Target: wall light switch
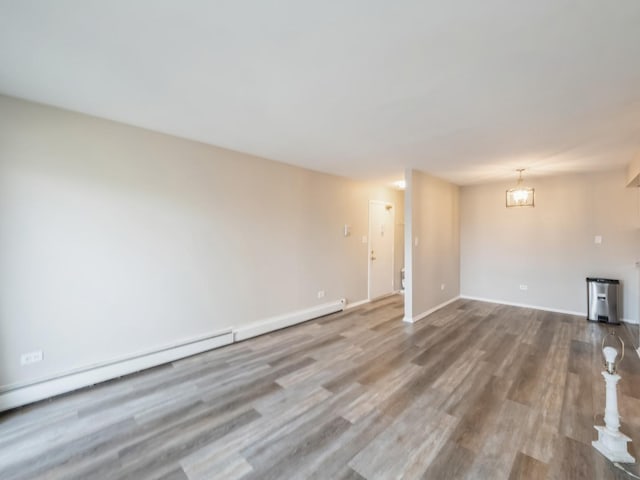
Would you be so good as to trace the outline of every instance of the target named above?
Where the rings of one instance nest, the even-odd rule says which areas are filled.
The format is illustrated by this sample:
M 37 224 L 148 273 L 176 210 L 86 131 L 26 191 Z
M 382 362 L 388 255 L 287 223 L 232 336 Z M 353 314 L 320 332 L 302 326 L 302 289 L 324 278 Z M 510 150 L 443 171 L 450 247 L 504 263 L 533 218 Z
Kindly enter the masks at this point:
M 417 237 L 415 237 L 414 241 L 414 245 L 416 248 L 419 244 L 419 238 Z
M 596 235 L 594 239 L 594 243 L 597 244 L 602 244 L 602 241 L 603 239 L 601 235 Z
M 319 299 L 324 298 L 325 294 L 325 291 L 324 290 L 320 290 L 319 292 L 318 290 L 317 297 Z
M 39 362 L 43 360 L 43 351 L 41 350 L 37 350 L 39 351 L 35 351 L 27 353 L 22 354 L 20 359 L 21 363 L 21 365 L 28 365 L 34 363 Z
M 344 237 L 347 237 L 351 235 L 351 226 L 345 223 L 343 231 Z
M 528 289 L 528 285 L 522 284 L 519 286 L 520 290 L 525 291 L 529 290 Z
M 362 242 L 363 244 L 367 244 L 368 243 L 368 239 L 367 236 L 362 236 Z

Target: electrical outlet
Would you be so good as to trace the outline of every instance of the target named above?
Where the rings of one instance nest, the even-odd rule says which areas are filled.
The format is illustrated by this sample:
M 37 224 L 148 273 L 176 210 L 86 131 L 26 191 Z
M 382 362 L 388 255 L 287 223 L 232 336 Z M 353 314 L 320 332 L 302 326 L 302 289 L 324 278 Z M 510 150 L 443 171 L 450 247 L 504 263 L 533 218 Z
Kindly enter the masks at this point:
M 601 235 L 596 235 L 594 238 L 594 243 L 597 244 L 602 244 L 603 239 Z
M 319 299 L 324 298 L 325 294 L 325 291 L 324 290 L 320 290 L 319 292 L 318 290 L 317 297 Z
M 443 292 L 445 290 L 445 286 L 446 286 L 444 283 L 440 285 L 442 286 L 440 287 Z
M 417 237 L 415 237 L 414 241 L 414 245 L 416 248 L 419 244 L 419 238 Z
M 22 354 L 20 359 L 21 361 L 21 365 L 23 366 L 39 362 L 43 360 L 43 351 L 41 350 L 31 352 Z
M 520 290 L 525 291 L 529 290 L 528 289 L 528 285 L 522 284 L 519 286 Z
M 367 244 L 368 243 L 368 239 L 367 236 L 362 236 L 362 239 L 361 240 L 363 244 Z

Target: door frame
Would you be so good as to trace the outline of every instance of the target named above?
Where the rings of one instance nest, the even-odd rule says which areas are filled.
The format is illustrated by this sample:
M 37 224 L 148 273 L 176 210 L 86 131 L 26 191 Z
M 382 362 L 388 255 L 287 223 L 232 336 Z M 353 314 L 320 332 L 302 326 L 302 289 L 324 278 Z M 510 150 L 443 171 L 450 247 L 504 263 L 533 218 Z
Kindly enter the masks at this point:
M 391 292 L 388 294 L 392 294 L 396 292 L 395 283 L 395 206 L 394 202 L 378 200 L 371 200 L 370 198 L 368 205 L 368 218 L 367 257 L 367 269 L 368 273 L 367 278 L 367 297 L 370 302 L 372 300 L 371 293 L 371 262 L 370 257 L 371 253 L 371 234 L 372 230 L 371 219 L 372 205 L 385 205 L 383 206 L 391 205 L 391 232 L 392 236 L 391 249 Z

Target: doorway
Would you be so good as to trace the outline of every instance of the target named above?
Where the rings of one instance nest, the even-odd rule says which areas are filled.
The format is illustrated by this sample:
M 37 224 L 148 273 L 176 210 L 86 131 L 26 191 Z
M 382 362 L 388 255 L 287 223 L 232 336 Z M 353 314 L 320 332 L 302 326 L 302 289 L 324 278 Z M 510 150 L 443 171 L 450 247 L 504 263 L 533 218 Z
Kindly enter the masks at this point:
M 395 234 L 394 230 L 395 218 L 394 205 L 389 202 L 370 200 L 369 205 L 368 268 L 368 298 L 371 300 L 394 293 L 394 252 Z

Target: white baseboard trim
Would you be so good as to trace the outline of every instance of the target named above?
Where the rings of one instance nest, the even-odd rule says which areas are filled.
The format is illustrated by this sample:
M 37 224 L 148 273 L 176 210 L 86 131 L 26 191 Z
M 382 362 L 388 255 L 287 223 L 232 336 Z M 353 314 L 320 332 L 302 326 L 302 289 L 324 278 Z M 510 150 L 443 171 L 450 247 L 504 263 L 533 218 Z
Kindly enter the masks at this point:
M 367 299 L 359 301 L 353 303 L 347 302 L 346 306 L 345 306 L 344 310 L 348 310 L 370 303 L 370 300 Z
M 26 384 L 16 384 L 7 386 L 0 389 L 0 411 L 6 410 L 38 401 L 132 373 L 233 343 L 233 332 L 229 330 L 202 337 L 152 351 L 138 354 L 90 366 L 77 370 Z
M 586 317 L 586 312 L 579 312 L 567 310 L 546 307 L 535 305 L 512 302 L 502 300 L 471 296 L 465 295 L 460 295 L 462 299 L 479 301 L 498 304 L 532 309 L 551 312 L 578 316 L 582 316 Z
M 316 306 L 306 309 L 282 315 L 269 318 L 250 325 L 241 327 L 234 330 L 234 341 L 240 341 L 300 323 L 325 315 L 343 310 L 347 300 L 341 299 L 337 301 Z
M 538 310 L 584 317 L 586 318 L 587 314 L 586 312 L 580 312 L 546 307 L 535 305 L 504 301 L 505 300 L 499 300 L 465 295 L 461 295 L 460 298 L 468 300 L 473 300 L 510 306 L 534 309 Z M 623 322 L 631 324 L 640 324 L 638 320 L 623 318 L 619 319 Z
M 420 320 L 452 303 L 462 297 L 456 296 L 442 303 L 431 309 L 412 317 L 413 318 L 407 317 L 403 317 L 403 322 L 408 323 L 414 323 Z
M 14 384 L 0 387 L 0 411 L 6 410 L 38 401 L 160 365 L 246 339 L 345 309 L 346 300 L 342 299 L 337 301 L 320 305 L 288 314 L 274 317 L 237 329 L 230 329 L 199 337 L 168 346 L 93 365 L 88 366 L 51 377 L 41 379 L 24 384 Z M 352 303 L 352 308 L 368 301 Z

